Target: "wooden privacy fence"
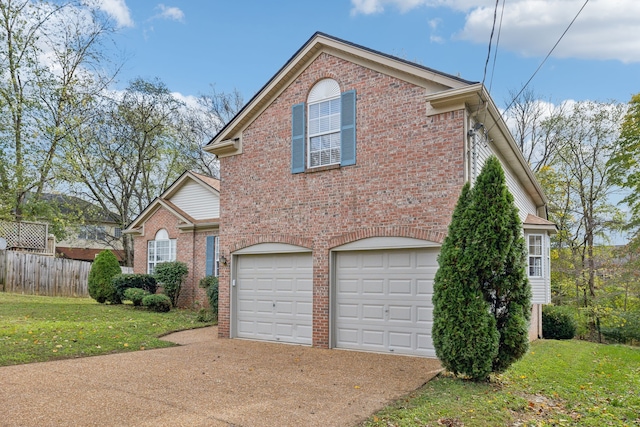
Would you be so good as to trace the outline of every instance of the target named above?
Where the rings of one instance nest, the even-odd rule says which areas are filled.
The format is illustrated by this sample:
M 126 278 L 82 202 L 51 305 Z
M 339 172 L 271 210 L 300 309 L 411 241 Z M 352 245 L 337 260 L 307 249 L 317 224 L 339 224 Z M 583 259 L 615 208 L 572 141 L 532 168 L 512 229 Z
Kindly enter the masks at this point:
M 0 290 L 7 292 L 51 296 L 88 297 L 88 276 L 91 266 L 89 262 L 58 258 L 11 251 L 0 251 Z

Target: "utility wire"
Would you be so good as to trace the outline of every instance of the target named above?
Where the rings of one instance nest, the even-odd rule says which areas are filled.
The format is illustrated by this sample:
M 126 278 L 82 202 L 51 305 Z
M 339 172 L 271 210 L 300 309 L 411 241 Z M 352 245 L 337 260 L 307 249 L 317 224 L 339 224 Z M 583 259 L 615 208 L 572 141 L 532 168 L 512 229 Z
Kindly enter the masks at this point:
M 483 87 L 486 79 L 488 65 L 491 57 L 491 50 L 492 42 L 495 30 L 497 17 L 497 12 L 500 0 L 496 0 L 496 4 L 494 10 L 493 21 L 488 47 L 487 57 L 485 63 L 482 82 Z M 477 113 L 479 112 L 481 107 L 483 104 L 482 99 L 479 100 L 481 101 L 478 105 L 478 109 Z M 484 103 L 485 107 L 485 115 L 486 113 L 486 103 Z
M 500 22 L 498 28 L 498 32 L 496 41 L 496 45 L 494 55 L 494 59 L 492 67 L 491 75 L 491 79 L 490 79 L 488 91 L 491 93 L 493 79 L 495 74 L 495 69 L 497 58 L 498 48 L 500 40 L 501 30 L 503 18 L 504 16 L 505 0 L 503 0 L 502 4 L 502 8 L 500 18 Z
M 518 93 L 512 100 L 505 110 L 504 110 L 503 114 L 511 108 L 518 98 L 533 79 L 553 52 L 563 38 L 586 6 L 590 0 L 586 0 L 582 6 L 573 19 L 549 52 L 529 79 Z
M 491 55 L 491 51 L 492 41 L 495 29 L 497 17 L 497 13 L 499 2 L 501 0 L 496 0 L 496 5 L 494 11 L 492 30 L 491 30 L 487 56 L 484 68 L 482 83 L 483 86 L 484 84 L 487 74 L 487 70 Z

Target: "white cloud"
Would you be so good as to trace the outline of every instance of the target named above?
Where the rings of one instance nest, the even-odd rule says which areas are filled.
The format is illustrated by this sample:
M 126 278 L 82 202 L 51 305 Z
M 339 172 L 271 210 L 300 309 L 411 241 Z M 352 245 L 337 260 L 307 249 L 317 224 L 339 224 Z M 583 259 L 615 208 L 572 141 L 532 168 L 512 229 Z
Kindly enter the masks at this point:
M 487 6 L 496 3 L 490 0 L 350 0 L 353 6 L 351 14 L 367 14 L 381 13 L 385 11 L 385 6 L 391 6 L 397 8 L 402 14 L 420 6 L 439 7 L 446 7 L 454 10 L 463 11 L 467 11 L 474 7 Z
M 124 0 L 95 0 L 86 2 L 97 7 L 114 19 L 119 27 L 134 27 L 134 22 L 131 17 L 129 9 Z
M 153 17 L 154 19 L 158 18 L 172 20 L 180 22 L 184 22 L 184 12 L 180 9 L 176 7 L 169 7 L 163 4 L 159 4 L 156 8 L 162 11 L 157 15 Z
M 554 52 L 554 56 L 564 58 L 611 60 L 618 60 L 625 63 L 640 62 L 640 38 L 636 36 L 640 31 L 640 2 L 636 0 L 591 0 L 562 40 Z M 551 49 L 584 4 L 584 0 L 511 0 L 505 3 L 501 30 L 500 49 L 516 52 L 524 56 L 545 56 Z M 445 8 L 465 14 L 465 24 L 463 29 L 450 29 L 456 38 L 480 44 L 487 44 L 493 21 L 495 1 L 489 0 L 352 0 L 352 14 L 364 14 L 383 13 L 386 6 L 391 6 L 403 13 L 421 6 L 435 8 Z
M 640 13 L 640 3 L 636 0 L 619 0 L 615 3 L 608 0 L 592 0 L 586 6 L 554 52 L 556 57 L 589 59 L 616 60 L 624 62 L 640 62 L 640 38 L 633 36 L 640 33 L 640 21 L 636 20 Z M 584 4 L 583 0 L 522 0 L 506 3 L 502 26 L 501 48 L 517 52 L 526 56 L 541 56 L 546 55 Z M 486 7 L 473 9 L 467 16 L 467 20 L 464 28 L 457 36 L 463 39 L 485 44 L 491 27 L 493 9 Z

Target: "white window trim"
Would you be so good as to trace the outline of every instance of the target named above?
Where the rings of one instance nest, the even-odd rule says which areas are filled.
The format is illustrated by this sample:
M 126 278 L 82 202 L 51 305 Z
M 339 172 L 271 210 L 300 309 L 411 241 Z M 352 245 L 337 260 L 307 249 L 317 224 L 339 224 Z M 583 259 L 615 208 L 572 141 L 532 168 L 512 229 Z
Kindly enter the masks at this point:
M 545 261 L 546 247 L 546 242 L 544 234 L 527 234 L 527 250 L 528 254 L 527 263 L 527 271 L 528 277 L 533 278 L 545 278 L 545 267 L 547 262 Z M 531 254 L 531 238 L 540 238 L 540 254 Z M 532 268 L 531 262 L 532 258 L 540 259 L 540 269 L 539 267 L 540 275 L 531 275 Z
M 163 228 L 156 233 L 156 239 L 148 241 L 147 258 L 147 274 L 153 274 L 156 266 L 163 262 L 170 262 L 176 260 L 176 253 L 177 239 L 168 239 L 168 233 Z M 167 260 L 158 261 L 157 257 L 158 251 L 158 242 L 169 242 L 169 255 Z M 152 255 L 151 254 L 153 248 L 153 259 L 151 259 Z
M 214 236 L 214 250 L 213 269 L 213 273 L 214 277 L 219 277 L 219 238 L 218 236 Z
M 312 145 L 311 140 L 314 138 L 336 134 L 340 139 L 341 125 L 341 117 L 342 115 L 340 101 L 341 95 L 339 85 L 335 80 L 329 79 L 324 79 L 317 83 L 312 89 L 307 100 L 306 123 L 307 134 L 306 139 L 306 160 L 307 168 L 315 168 L 329 166 L 341 163 L 342 152 L 341 151 L 341 142 L 340 140 L 337 148 L 339 151 L 339 158 L 333 162 L 329 159 L 329 163 L 321 163 L 317 165 L 312 165 L 312 155 L 311 151 Z M 338 100 L 339 111 L 337 112 L 338 122 L 338 127 L 322 132 L 311 133 L 311 108 L 314 106 L 334 101 Z M 333 150 L 330 147 L 329 151 Z

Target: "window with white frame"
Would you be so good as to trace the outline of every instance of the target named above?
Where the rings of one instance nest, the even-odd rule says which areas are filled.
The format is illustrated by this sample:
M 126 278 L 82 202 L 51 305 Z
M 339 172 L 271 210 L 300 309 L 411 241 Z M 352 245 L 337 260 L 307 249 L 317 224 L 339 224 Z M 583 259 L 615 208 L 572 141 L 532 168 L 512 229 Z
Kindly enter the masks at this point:
M 148 241 L 148 268 L 147 270 L 148 274 L 153 274 L 157 265 L 163 262 L 176 261 L 176 239 L 169 239 L 169 235 L 165 229 L 159 229 L 155 236 L 155 240 Z
M 543 235 L 528 235 L 528 249 L 529 255 L 528 259 L 529 273 L 529 277 L 543 277 Z
M 308 98 L 308 158 L 307 163 L 310 168 L 335 164 L 339 164 L 341 160 L 341 95 L 338 83 L 331 79 L 323 79 L 312 88 Z
M 212 276 L 219 277 L 219 238 L 216 236 L 206 236 L 206 263 L 205 272 L 207 276 Z

